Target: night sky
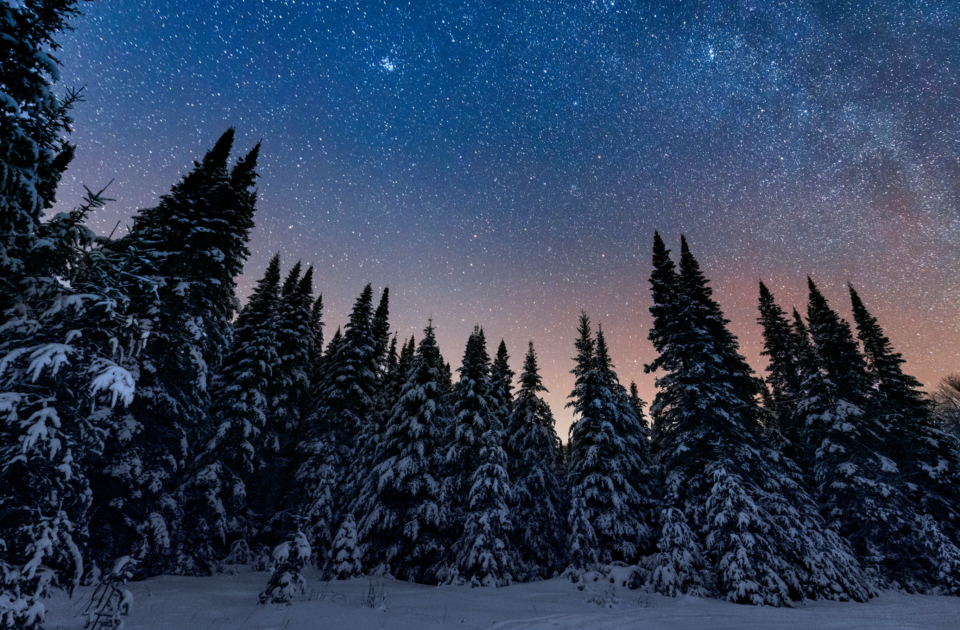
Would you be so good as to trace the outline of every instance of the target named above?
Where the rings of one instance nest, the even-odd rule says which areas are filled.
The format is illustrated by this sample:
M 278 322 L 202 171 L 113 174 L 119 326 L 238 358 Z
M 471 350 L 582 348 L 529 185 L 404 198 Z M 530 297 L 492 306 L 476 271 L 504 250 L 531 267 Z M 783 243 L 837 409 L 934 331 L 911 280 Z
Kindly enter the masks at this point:
M 140 207 L 152 206 L 228 126 L 236 126 L 239 152 L 262 140 L 257 223 L 241 288 L 244 297 L 277 250 L 286 269 L 299 259 L 316 266 L 329 337 L 366 283 L 391 289 L 391 322 L 403 337 L 419 333 L 432 315 L 444 357 L 458 367 L 471 326 L 482 323 L 492 348 L 504 337 L 517 372 L 529 338 L 537 348 L 560 434 L 566 439 L 577 314 L 584 308 L 604 328 L 621 381 L 637 380 L 645 400 L 654 396 L 653 378 L 641 368 L 652 359 L 649 279 L 653 230 L 678 254 L 680 233 L 685 233 L 753 367 L 764 374 L 756 306 L 758 279 L 766 281 L 782 306 L 806 308 L 806 275 L 812 275 L 834 307 L 850 315 L 845 283 L 852 282 L 908 361 L 907 368 L 929 387 L 960 366 L 960 1 L 848 1 L 605 2 L 532 0 L 411 2 L 100 0 L 86 5 L 73 33 L 62 36 L 62 86 L 85 86 L 86 101 L 75 110 L 76 159 L 59 188 L 63 205 L 76 205 L 84 186 L 99 187 L 114 179 L 108 195 L 116 200 L 94 218 L 94 229 L 105 234 Z

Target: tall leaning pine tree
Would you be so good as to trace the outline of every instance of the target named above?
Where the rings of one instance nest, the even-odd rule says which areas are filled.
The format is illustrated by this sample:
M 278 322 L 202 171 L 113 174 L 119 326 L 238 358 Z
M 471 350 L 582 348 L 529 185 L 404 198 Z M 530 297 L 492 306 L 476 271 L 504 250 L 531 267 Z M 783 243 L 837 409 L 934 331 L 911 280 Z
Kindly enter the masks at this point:
M 654 317 L 675 316 L 674 322 L 659 322 L 666 335 L 652 335 L 660 355 L 652 366 L 666 371 L 657 381 L 669 405 L 662 411 L 666 426 L 661 438 L 660 465 L 665 476 L 665 507 L 660 519 L 663 529 L 653 583 L 658 591 L 670 594 L 680 591 L 697 592 L 711 583 L 722 597 L 737 603 L 781 606 L 802 598 L 867 599 L 872 589 L 845 542 L 825 525 L 816 512 L 816 505 L 802 487 L 797 467 L 765 441 L 757 398 L 761 384 L 738 351 L 738 344 L 684 238 L 682 242 L 679 274 L 675 277 L 674 308 L 655 311 Z M 707 580 L 699 574 L 700 564 L 683 561 L 687 558 L 702 558 L 707 571 Z M 665 251 L 661 241 L 654 246 Z M 666 266 L 660 256 L 661 270 Z
M 130 260 L 126 272 L 143 279 L 143 284 L 133 298 L 134 305 L 149 314 L 150 344 L 142 354 L 137 395 L 131 406 L 125 437 L 108 448 L 96 473 L 100 493 L 95 497 L 94 524 L 91 545 L 94 555 L 105 561 L 123 549 L 138 559 L 144 574 L 199 571 L 182 548 L 188 534 L 181 529 L 182 507 L 178 491 L 186 470 L 217 429 L 209 416 L 210 383 L 232 341 L 232 322 L 236 306 L 236 279 L 249 252 L 246 246 L 253 223 L 258 144 L 231 168 L 228 163 L 234 139 L 234 129 L 228 129 L 199 163 L 152 208 L 139 212 L 128 235 L 108 245 L 114 254 Z

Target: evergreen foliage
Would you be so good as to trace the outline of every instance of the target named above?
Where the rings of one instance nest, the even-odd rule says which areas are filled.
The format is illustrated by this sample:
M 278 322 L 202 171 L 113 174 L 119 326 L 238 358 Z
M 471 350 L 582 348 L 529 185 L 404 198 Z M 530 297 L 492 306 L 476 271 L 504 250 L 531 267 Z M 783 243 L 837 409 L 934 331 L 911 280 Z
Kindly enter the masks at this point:
M 356 524 L 352 514 L 347 514 L 344 519 L 334 539 L 331 557 L 331 572 L 334 578 L 341 580 L 359 576 L 362 569 Z
M 260 604 L 289 604 L 297 598 L 304 596 L 306 589 L 306 581 L 301 573 L 311 558 L 312 552 L 307 536 L 299 531 L 294 531 L 286 541 L 275 547 L 272 553 L 273 569 L 266 590 L 260 594 Z
M 645 443 L 649 441 L 649 427 L 647 418 L 644 410 L 646 406 L 646 402 L 641 399 L 639 395 L 638 388 L 635 382 L 631 381 L 629 388 L 629 399 L 630 405 L 636 416 L 642 431 L 642 437 Z
M 242 540 L 249 547 L 251 527 L 246 515 L 248 484 L 255 472 L 262 472 L 265 455 L 272 449 L 276 434 L 268 398 L 275 370 L 279 362 L 276 316 L 280 290 L 280 260 L 277 254 L 271 260 L 262 278 L 234 324 L 234 338 L 212 387 L 211 418 L 218 428 L 201 452 L 181 492 L 184 496 L 186 514 L 192 518 L 183 525 L 191 532 L 185 543 L 197 571 L 212 572 L 232 540 Z
M 80 208 L 57 216 L 42 228 L 57 251 L 67 255 L 56 277 L 41 275 L 21 278 L 23 291 L 3 314 L 0 330 L 0 628 L 39 628 L 45 615 L 42 601 L 56 584 L 71 590 L 78 584 L 89 556 L 82 554 L 93 492 L 99 490 L 88 471 L 112 443 L 121 438 L 126 428 L 125 415 L 133 401 L 138 370 L 136 357 L 144 348 L 147 330 L 131 304 L 132 279 L 117 272 L 123 261 L 102 253 L 83 224 L 90 211 L 103 205 L 101 195 L 92 193 Z
M 650 542 L 650 530 L 646 518 L 650 497 L 649 489 L 644 482 L 646 445 L 642 440 L 642 430 L 624 388 L 619 384 L 611 364 L 602 332 L 594 340 L 586 313 L 581 313 L 576 348 L 575 386 L 567 406 L 572 407 L 578 418 L 571 428 L 568 478 L 574 507 L 581 505 L 582 513 L 570 512 L 570 529 L 575 532 L 576 521 L 585 517 L 590 524 L 598 545 L 595 554 L 602 564 L 616 561 L 635 562 Z M 583 557 L 590 557 L 594 554 L 584 550 Z M 591 569 L 588 565 L 576 569 Z
M 489 358 L 483 331 L 477 326 L 468 340 L 459 379 L 453 394 L 453 443 L 447 455 L 447 464 L 453 475 L 449 485 L 451 496 L 465 497 L 459 507 L 462 513 L 462 530 L 452 549 L 454 562 L 449 579 L 456 582 L 467 582 L 474 586 L 503 586 L 509 584 L 518 571 L 518 557 L 509 539 L 511 524 L 508 503 L 511 497 L 506 455 L 502 447 L 503 430 L 499 416 L 498 401 L 493 397 Z
M 356 437 L 373 418 L 378 366 L 375 359 L 375 342 L 372 324 L 372 289 L 368 284 L 355 302 L 344 335 L 335 334 L 328 349 L 322 378 L 313 397 L 315 408 L 306 421 L 305 438 L 299 447 L 304 459 L 297 473 L 297 482 L 302 493 L 301 510 L 309 525 L 307 536 L 323 567 L 327 563 L 340 510 L 357 494 L 357 489 L 346 484 L 350 459 L 356 448 Z
M 760 316 L 758 320 L 762 327 L 764 338 L 764 349 L 760 354 L 769 358 L 767 383 L 772 402 L 772 412 L 776 414 L 778 431 L 791 443 L 795 445 L 801 427 L 797 426 L 797 409 L 802 390 L 802 373 L 798 364 L 797 333 L 786 314 L 776 303 L 774 297 L 764 283 L 760 281 L 759 288 L 760 293 L 759 304 Z M 789 450 L 792 456 L 796 455 L 795 451 Z
M 231 165 L 235 131 L 230 128 L 154 207 L 139 211 L 127 236 L 97 238 L 84 222 L 106 199 L 90 191 L 79 208 L 42 221 L 75 148 L 65 139 L 79 92 L 53 95 L 59 71 L 56 36 L 78 12 L 77 0 L 0 1 L 0 438 L 0 628 L 39 630 L 52 586 L 72 588 L 120 555 L 124 575 L 209 574 L 254 545 L 272 550 L 273 572 L 261 603 L 288 603 L 305 594 L 304 568 L 314 557 L 327 577 L 346 579 L 366 572 L 419 582 L 498 586 L 603 568 L 613 563 L 639 563 L 651 589 L 667 595 L 716 595 L 737 603 L 782 606 L 806 599 L 866 600 L 878 586 L 960 595 L 960 437 L 949 414 L 958 385 L 936 395 L 937 414 L 859 294 L 849 286 L 857 337 L 810 279 L 806 322 L 795 309 L 791 320 L 761 281 L 759 305 L 768 379 L 755 377 L 684 238 L 677 266 L 659 234 L 654 234 L 650 339 L 658 355 L 645 369 L 659 374 L 649 424 L 635 383 L 620 385 L 602 329 L 580 314 L 571 403 L 576 418 L 566 448 L 560 443 L 531 341 L 515 395 L 506 343 L 501 341 L 491 365 L 482 328 L 470 334 L 457 381 L 439 349 L 431 319 L 419 344 L 390 335 L 388 288 L 375 308 L 370 284 L 359 295 L 346 326 L 325 343 L 322 296 L 314 296 L 314 269 L 298 262 L 281 282 L 280 255 L 274 256 L 243 310 L 235 296 L 255 213 L 258 145 Z
M 441 458 L 446 409 L 440 389 L 441 360 L 432 322 L 424 329 L 424 336 L 409 363 L 406 379 L 386 424 L 383 437 L 378 446 L 375 465 L 364 489 L 371 507 L 361 525 L 361 536 L 366 548 L 366 565 L 375 572 L 390 574 L 400 579 L 434 584 L 446 551 L 445 530 L 452 516 L 441 492 Z
M 69 111 L 79 99 L 79 93 L 69 89 L 63 101 L 52 90 L 60 75 L 57 36 L 79 12 L 77 0 L 49 0 L 45 2 L 7 2 L 0 4 L 0 85 L 0 313 L 8 310 L 21 289 L 17 280 L 24 274 L 54 275 L 47 266 L 58 258 L 58 246 L 64 245 L 50 236 L 41 221 L 43 211 L 54 206 L 57 184 L 74 155 L 74 146 L 66 140 L 65 134 L 71 131 Z
M 126 258 L 126 272 L 142 280 L 131 295 L 133 306 L 145 314 L 140 324 L 149 328 L 149 343 L 139 357 L 138 389 L 119 439 L 106 450 L 102 463 L 94 472 L 99 493 L 95 497 L 93 555 L 105 563 L 121 549 L 138 559 L 138 568 L 147 575 L 165 571 L 206 572 L 183 546 L 184 534 L 179 527 L 185 515 L 178 491 L 185 469 L 216 431 L 207 414 L 210 403 L 208 381 L 221 365 L 222 355 L 231 343 L 235 280 L 248 253 L 246 246 L 256 200 L 253 188 L 259 145 L 229 169 L 227 164 L 233 141 L 232 128 L 221 137 L 211 151 L 153 208 L 139 212 L 129 235 L 106 246 L 111 255 Z
M 510 432 L 507 437 L 507 451 L 510 455 L 508 472 L 513 485 L 513 545 L 519 552 L 525 579 L 547 579 L 563 570 L 566 556 L 566 520 L 569 508 L 560 441 L 555 429 L 555 421 L 551 410 L 540 394 L 547 391 L 542 382 L 533 345 L 531 340 L 520 377 L 520 386 L 509 420 Z M 587 539 L 581 546 L 595 543 Z
M 673 280 L 674 288 L 660 286 L 659 297 L 676 301 L 671 305 L 655 303 L 652 339 L 660 355 L 649 368 L 667 372 L 657 380 L 661 418 L 660 464 L 665 476 L 665 506 L 660 517 L 664 535 L 652 583 L 663 593 L 701 592 L 700 557 L 711 577 L 707 583 L 725 598 L 738 603 L 785 605 L 802 598 L 867 599 L 873 590 L 843 540 L 825 526 L 799 480 L 799 469 L 767 443 L 759 421 L 759 383 L 745 362 L 696 260 L 682 239 L 680 273 L 675 275 L 661 242 L 655 246 L 654 284 Z
M 890 341 L 851 285 L 849 288 L 858 337 L 862 344 L 872 382 L 871 395 L 868 410 L 888 432 L 889 457 L 895 461 L 902 476 L 917 487 L 921 509 L 949 532 L 955 542 L 960 541 L 960 444 L 955 436 L 942 431 L 936 424 L 930 403 L 920 390 L 920 384 L 914 377 L 904 373 L 902 367 L 905 362 L 900 353 L 895 352 Z

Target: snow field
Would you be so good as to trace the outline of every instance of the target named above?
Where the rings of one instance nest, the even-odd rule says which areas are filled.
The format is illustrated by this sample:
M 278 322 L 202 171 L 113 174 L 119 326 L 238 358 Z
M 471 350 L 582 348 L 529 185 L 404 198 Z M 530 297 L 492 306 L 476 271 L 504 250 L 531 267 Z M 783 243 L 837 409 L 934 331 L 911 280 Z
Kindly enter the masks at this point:
M 134 609 L 124 623 L 124 630 L 424 630 L 442 628 L 509 630 L 713 630 L 810 629 L 919 630 L 955 630 L 960 627 L 960 598 L 915 595 L 887 592 L 865 604 L 825 602 L 815 602 L 790 608 L 743 606 L 716 600 L 685 597 L 673 598 L 627 589 L 604 578 L 587 582 L 583 591 L 564 578 L 495 588 L 472 588 L 464 586 L 428 586 L 386 579 L 357 578 L 343 581 L 320 582 L 316 571 L 306 571 L 308 596 L 290 605 L 257 605 L 258 593 L 263 589 L 269 574 L 244 569 L 237 573 L 204 578 L 164 576 L 128 585 L 135 595 Z M 48 603 L 48 628 L 52 630 L 80 630 L 84 625 L 80 614 L 93 589 L 84 586 L 70 600 L 59 590 Z

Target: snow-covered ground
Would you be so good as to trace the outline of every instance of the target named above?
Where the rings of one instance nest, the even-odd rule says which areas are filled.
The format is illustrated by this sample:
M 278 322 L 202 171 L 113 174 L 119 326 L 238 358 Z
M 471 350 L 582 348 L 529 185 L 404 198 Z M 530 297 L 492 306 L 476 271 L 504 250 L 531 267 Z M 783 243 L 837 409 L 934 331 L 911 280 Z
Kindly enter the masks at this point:
M 360 578 L 348 581 L 318 582 L 316 574 L 307 574 L 309 592 L 305 599 L 288 606 L 258 606 L 258 594 L 267 582 L 267 573 L 245 571 L 208 578 L 160 577 L 129 585 L 136 598 L 133 610 L 125 622 L 125 630 L 181 629 L 186 630 L 356 630 L 379 629 L 424 630 L 434 628 L 484 629 L 589 630 L 795 629 L 799 630 L 853 628 L 875 630 L 960 629 L 960 598 L 886 593 L 866 604 L 811 603 L 792 609 L 759 608 L 692 598 L 667 598 L 600 582 L 590 582 L 582 592 L 564 578 L 503 588 L 433 587 L 394 581 Z M 72 600 L 61 594 L 48 602 L 47 628 L 78 630 L 84 626 L 80 613 L 90 597 L 90 589 L 79 589 Z

